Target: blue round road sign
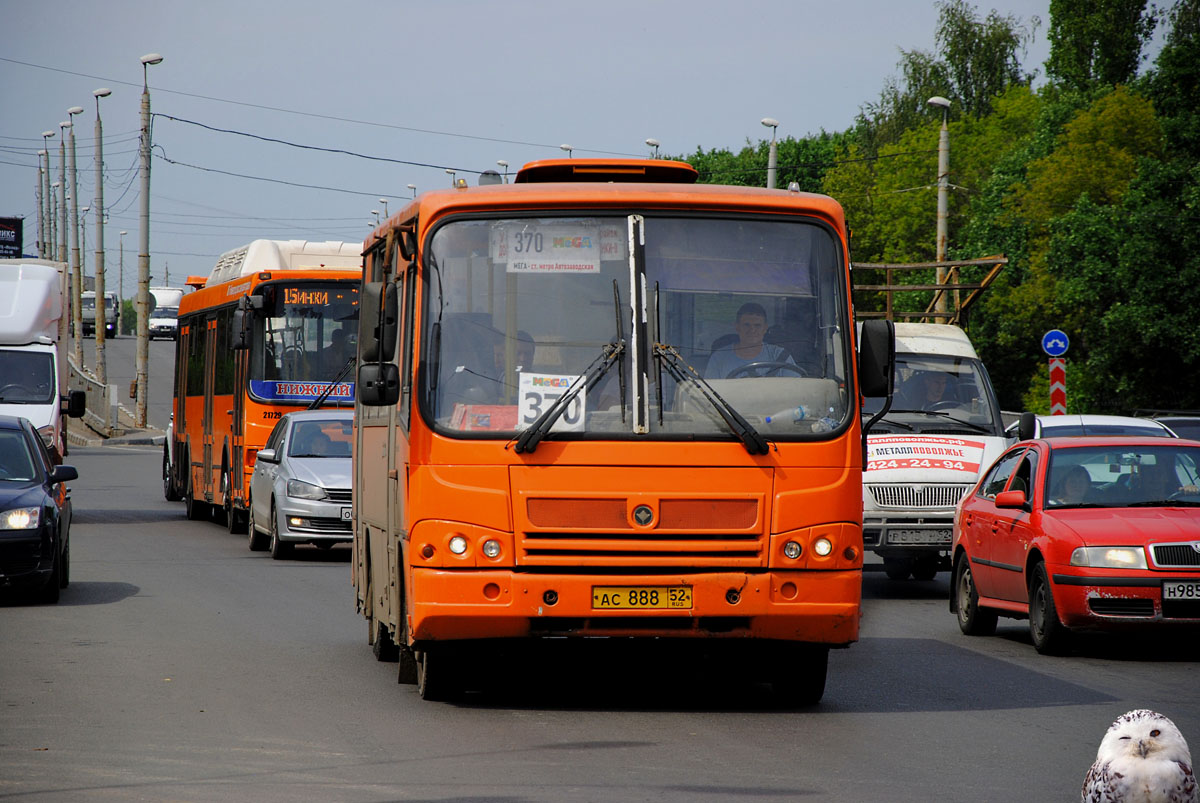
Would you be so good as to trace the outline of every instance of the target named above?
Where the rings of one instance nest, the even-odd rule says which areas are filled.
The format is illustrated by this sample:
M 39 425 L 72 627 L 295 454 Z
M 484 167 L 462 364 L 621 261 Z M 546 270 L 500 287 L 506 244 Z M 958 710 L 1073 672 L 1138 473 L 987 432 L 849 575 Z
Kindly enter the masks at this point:
M 1051 357 L 1059 357 L 1063 355 L 1068 351 L 1069 345 L 1069 338 L 1063 331 L 1056 329 L 1052 329 L 1044 334 L 1041 344 L 1045 353 Z

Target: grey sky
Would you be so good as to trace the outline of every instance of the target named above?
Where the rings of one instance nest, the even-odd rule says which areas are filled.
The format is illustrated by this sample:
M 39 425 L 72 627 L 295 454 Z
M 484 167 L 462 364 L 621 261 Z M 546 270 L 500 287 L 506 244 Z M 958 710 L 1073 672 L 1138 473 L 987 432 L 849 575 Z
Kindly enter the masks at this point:
M 0 0 L 5 40 L 0 68 L 0 216 L 25 216 L 26 253 L 36 249 L 35 156 L 44 130 L 56 131 L 74 104 L 87 110 L 75 118 L 82 207 L 94 198 L 94 88 L 113 89 L 101 103 L 105 139 L 106 264 L 116 271 L 120 230 L 125 230 L 125 294 L 133 294 L 138 234 L 136 159 L 142 54 L 158 51 L 166 60 L 149 70 L 153 112 L 292 142 L 432 165 L 419 167 L 302 150 L 206 130 L 160 117 L 154 123 L 155 154 L 194 166 L 332 189 L 317 190 L 228 176 L 154 159 L 152 170 L 152 276 L 178 285 L 186 274 L 208 274 L 218 254 L 257 238 L 362 241 L 382 196 L 395 213 L 417 184 L 418 191 L 451 183 L 442 167 L 478 171 L 566 155 L 557 146 L 569 142 L 578 155 L 648 155 L 644 140 L 654 136 L 670 154 L 741 146 L 769 135 L 758 121 L 766 115 L 780 120 L 779 136 L 845 130 L 895 71 L 900 49 L 932 50 L 937 11 L 933 2 L 744 0 L 737 3 L 692 0 L 573 2 L 454 0 L 444 2 L 265 0 L 178 2 L 171 0 Z M 1049 0 L 1004 0 L 993 7 L 1027 22 L 1036 14 L 1042 22 L 1023 64 L 1043 74 Z M 53 181 L 58 177 L 58 137 L 52 141 Z M 88 250 L 95 249 L 94 215 L 89 215 Z

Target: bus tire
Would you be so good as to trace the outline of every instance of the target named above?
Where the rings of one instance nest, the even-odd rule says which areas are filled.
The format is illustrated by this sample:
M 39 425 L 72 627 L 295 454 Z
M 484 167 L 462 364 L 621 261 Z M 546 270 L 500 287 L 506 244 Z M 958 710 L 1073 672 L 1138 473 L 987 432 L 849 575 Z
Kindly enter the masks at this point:
M 442 645 L 436 645 L 431 649 L 427 647 L 415 652 L 417 693 L 423 700 L 435 702 L 449 702 L 458 699 L 461 693 L 461 686 L 454 654 Z
M 245 512 L 240 510 L 233 502 L 231 484 L 228 472 L 224 472 L 222 478 L 225 523 L 228 532 L 235 535 L 244 533 L 246 524 Z
M 278 519 L 278 514 L 273 499 L 272 501 L 270 511 L 269 531 L 270 535 L 269 542 L 269 548 L 272 559 L 277 560 L 282 560 L 291 557 L 293 544 L 282 540 L 279 536 Z
M 822 699 L 826 684 L 829 648 L 822 646 L 805 646 L 788 644 L 779 648 L 773 661 L 771 683 L 774 700 L 782 708 L 797 708 L 814 706 Z
M 259 531 L 253 513 L 253 501 L 252 497 L 248 500 L 247 519 L 248 546 L 251 551 L 264 551 L 267 547 L 269 543 L 269 536 Z
M 169 457 L 168 446 L 164 443 L 163 464 L 163 491 L 165 500 L 173 502 L 181 500 L 181 496 L 177 488 L 172 475 L 171 466 Z
M 200 501 L 195 498 L 193 485 L 189 476 L 188 486 L 184 496 L 186 519 L 194 521 L 205 520 L 210 517 L 210 506 L 207 502 Z

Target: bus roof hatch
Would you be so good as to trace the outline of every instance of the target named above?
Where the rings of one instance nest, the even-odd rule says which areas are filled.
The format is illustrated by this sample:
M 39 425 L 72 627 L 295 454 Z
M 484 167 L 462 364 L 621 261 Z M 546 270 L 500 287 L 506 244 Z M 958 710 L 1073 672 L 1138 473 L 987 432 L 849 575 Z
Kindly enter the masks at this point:
M 582 182 L 654 183 L 672 183 L 691 184 L 696 182 L 698 173 L 695 168 L 685 162 L 665 160 L 623 159 L 556 159 L 536 161 L 526 164 L 516 175 L 513 183 Z

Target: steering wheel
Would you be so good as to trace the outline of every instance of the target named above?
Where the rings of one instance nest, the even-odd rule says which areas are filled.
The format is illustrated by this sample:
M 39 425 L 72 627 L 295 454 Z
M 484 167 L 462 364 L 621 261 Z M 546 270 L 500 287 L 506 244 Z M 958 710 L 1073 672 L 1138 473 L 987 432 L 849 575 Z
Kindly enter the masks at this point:
M 959 402 L 950 400 L 951 401 L 942 401 L 935 403 L 928 408 L 929 411 L 939 411 L 957 408 L 961 408 L 962 405 Z
M 15 383 L 11 383 L 0 387 L 0 397 L 5 396 L 6 392 L 12 390 L 23 391 L 24 393 L 32 395 L 33 391 L 22 385 Z
M 805 371 L 795 364 L 790 362 L 770 361 L 757 361 L 739 367 L 729 372 L 725 378 L 731 379 L 763 369 L 767 369 L 767 376 L 777 376 L 781 370 L 786 370 L 792 372 L 801 377 L 809 376 Z

